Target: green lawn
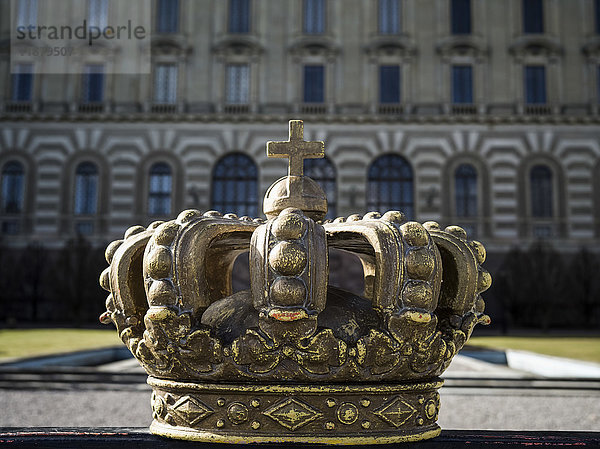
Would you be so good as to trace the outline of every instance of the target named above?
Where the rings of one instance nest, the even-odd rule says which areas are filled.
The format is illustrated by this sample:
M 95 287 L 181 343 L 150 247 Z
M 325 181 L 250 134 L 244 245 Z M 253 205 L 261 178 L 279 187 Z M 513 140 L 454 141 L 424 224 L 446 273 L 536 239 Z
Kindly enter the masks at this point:
M 530 351 L 553 356 L 570 358 L 583 360 L 600 363 L 600 337 L 596 336 L 592 337 L 576 337 L 536 336 L 516 337 L 494 336 L 486 336 L 482 337 L 474 337 L 469 340 L 468 345 L 496 349 L 510 349 Z
M 104 330 L 88 329 L 77 329 L 54 328 L 50 329 L 14 329 L 0 330 L 0 359 L 19 357 L 30 357 L 51 354 L 121 345 L 123 344 L 119 338 L 114 328 Z
M 53 329 L 16 329 L 0 330 L 0 360 L 4 358 L 27 357 L 122 345 L 114 328 L 104 330 L 88 329 Z M 496 349 L 517 349 L 541 353 L 549 355 L 579 359 L 600 363 L 600 337 L 565 337 L 533 336 L 519 337 L 486 336 L 470 338 L 468 345 L 473 346 L 484 347 Z

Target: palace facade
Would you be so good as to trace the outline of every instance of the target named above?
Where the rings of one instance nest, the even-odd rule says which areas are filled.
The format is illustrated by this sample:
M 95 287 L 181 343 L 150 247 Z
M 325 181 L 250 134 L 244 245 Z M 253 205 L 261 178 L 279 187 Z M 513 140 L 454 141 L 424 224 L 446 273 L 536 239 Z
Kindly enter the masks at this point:
M 56 247 L 79 233 L 98 243 L 120 237 L 129 226 L 173 218 L 181 209 L 194 208 L 260 216 L 263 195 L 271 183 L 286 173 L 286 160 L 266 158 L 265 141 L 287 139 L 287 120 L 304 119 L 306 140 L 325 140 L 326 159 L 306 161 L 306 173 L 322 183 L 328 195 L 331 217 L 399 208 L 416 220 L 462 225 L 493 252 L 547 238 L 563 251 L 573 251 L 582 246 L 600 250 L 600 0 L 152 0 L 152 73 L 147 75 L 111 74 L 111 65 L 119 58 L 81 60 L 80 75 L 35 74 L 35 58 L 20 63 L 10 74 L 9 2 L 0 2 L 0 223 L 4 241 L 22 247 L 35 240 Z M 18 0 L 16 13 L 25 21 L 54 14 L 42 0 Z M 121 13 L 109 0 L 86 0 L 94 19 L 109 23 Z

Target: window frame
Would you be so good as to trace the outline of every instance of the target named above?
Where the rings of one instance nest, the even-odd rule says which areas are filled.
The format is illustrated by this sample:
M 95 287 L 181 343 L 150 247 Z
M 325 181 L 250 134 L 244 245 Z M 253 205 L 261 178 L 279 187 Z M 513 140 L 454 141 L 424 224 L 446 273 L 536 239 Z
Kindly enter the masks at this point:
M 326 90 L 325 92 L 326 84 L 326 66 L 323 64 L 315 64 L 309 63 L 303 65 L 302 92 L 303 103 L 308 104 L 324 104 L 326 101 Z M 319 77 L 318 75 L 314 82 L 309 86 L 308 81 L 309 76 L 316 76 L 319 71 L 320 71 L 320 86 L 317 86 Z M 316 70 L 318 67 L 320 70 Z M 310 87 L 310 89 L 306 88 Z
M 528 64 L 523 67 L 524 94 L 523 98 L 526 105 L 548 105 L 547 74 L 546 66 L 542 64 Z M 538 75 L 532 76 L 536 73 L 542 73 L 542 82 L 539 80 L 532 80 Z M 530 79 L 535 86 L 533 90 L 529 88 Z M 540 86 L 544 89 L 540 90 Z
M 157 0 L 156 16 L 155 21 L 155 28 L 157 33 L 164 34 L 177 34 L 180 30 L 180 24 L 181 4 L 180 0 Z M 176 5 L 175 12 L 169 12 L 168 16 L 163 15 L 160 10 L 164 9 L 170 11 L 169 5 L 172 4 Z M 167 16 L 167 20 L 163 18 Z
M 378 0 L 377 17 L 377 29 L 379 35 L 398 35 L 402 33 L 402 0 Z
M 251 68 L 249 63 L 228 63 L 225 67 L 225 82 L 224 103 L 227 105 L 248 105 L 250 102 L 251 78 Z M 239 72 L 237 74 L 233 72 Z
M 474 79 L 473 75 L 474 69 L 472 64 L 452 64 L 450 68 L 451 70 L 451 103 L 458 105 L 470 105 L 474 104 Z M 466 78 L 458 79 L 467 73 L 470 75 Z M 460 84 L 460 89 L 457 89 L 457 84 Z M 464 94 L 464 98 L 459 98 Z
M 327 0 L 303 0 L 302 5 L 302 33 L 308 35 L 324 35 L 327 31 Z
M 251 0 L 229 0 L 228 5 L 227 27 L 228 33 L 235 34 L 250 34 L 252 27 L 252 7 Z
M 328 210 L 325 219 L 335 219 L 337 216 L 337 170 L 331 159 L 324 157 L 323 158 L 313 159 L 304 159 L 304 175 L 316 181 L 326 194 L 328 206 Z
M 400 104 L 402 101 L 402 68 L 400 64 L 381 64 L 378 66 L 379 70 L 378 89 L 379 87 L 379 104 L 388 105 Z M 397 73 L 394 75 L 393 73 L 389 74 L 390 78 L 387 81 L 393 80 L 392 83 L 396 83 L 395 88 L 397 95 L 391 95 L 389 99 L 383 97 L 387 95 L 384 89 L 384 72 L 393 71 L 394 68 Z M 389 92 L 388 88 L 387 92 Z
M 160 62 L 155 64 L 153 76 L 153 100 L 154 104 L 174 105 L 178 103 L 179 75 L 179 68 L 177 63 L 169 62 Z M 159 80 L 161 69 L 168 69 L 173 72 L 172 74 L 166 73 L 167 76 L 159 87 Z M 174 86 L 170 86 L 171 82 L 174 82 Z
M 522 30 L 523 34 L 543 34 L 545 29 L 544 10 L 544 4 L 543 0 L 521 0 L 522 22 Z
M 395 153 L 389 153 L 380 156 L 373 160 L 369 166 L 367 172 L 367 192 L 366 205 L 367 211 L 377 211 L 383 214 L 389 210 L 400 210 L 410 219 L 416 219 L 416 196 L 414 171 L 409 161 L 402 155 Z M 393 195 L 395 189 L 394 184 L 398 184 L 397 188 L 402 196 L 404 196 L 403 189 L 409 186 L 408 201 L 403 198 L 397 201 L 397 208 L 391 198 L 393 197 L 400 198 L 400 196 Z M 399 173 L 392 173 L 384 176 L 380 175 L 375 175 L 374 170 L 377 169 L 398 169 Z M 385 200 L 376 190 L 381 190 L 381 186 L 385 184 L 392 187 L 386 187 L 389 191 Z M 398 162 L 398 167 L 393 167 L 393 162 Z M 376 196 L 378 196 L 377 200 L 372 199 Z
M 163 159 L 152 162 L 148 168 L 147 176 L 148 176 L 147 186 L 146 209 L 147 216 L 152 217 L 165 217 L 171 215 L 173 211 L 174 171 L 173 166 Z M 157 181 L 161 184 L 157 190 L 153 190 L 153 181 L 155 176 L 160 177 Z M 165 180 L 168 176 L 168 190 L 164 188 L 166 184 Z M 156 202 L 157 206 L 151 205 Z
M 453 35 L 468 35 L 472 34 L 472 19 L 473 15 L 472 8 L 472 4 L 471 0 L 450 0 L 450 33 Z M 463 17 L 468 17 L 468 19 L 463 21 Z M 462 10 L 466 8 L 466 12 Z
M 211 209 L 217 210 L 222 213 L 234 213 L 239 216 L 257 217 L 259 213 L 259 172 L 257 164 L 250 156 L 241 152 L 232 152 L 221 157 L 214 165 L 211 174 L 211 193 L 210 198 Z M 231 173 L 231 171 L 242 169 L 242 173 Z M 224 170 L 223 174 L 218 172 Z
M 454 216 L 458 218 L 471 219 L 476 219 L 480 216 L 479 209 L 479 174 L 477 169 L 472 163 L 464 162 L 456 166 L 453 173 L 453 194 Z M 459 196 L 459 181 L 463 183 L 466 191 Z M 471 173 L 459 173 L 459 171 L 469 169 Z M 462 202 L 464 205 L 464 213 L 458 205 Z M 474 207 L 474 211 L 470 211 L 470 205 Z M 473 183 L 469 185 L 466 184 Z
M 82 74 L 81 99 L 83 104 L 94 104 L 103 103 L 105 98 L 106 79 L 104 71 L 104 65 L 100 64 L 87 64 L 84 69 L 84 73 Z M 91 91 L 90 92 L 91 78 L 99 77 L 100 90 L 99 99 L 92 98 Z

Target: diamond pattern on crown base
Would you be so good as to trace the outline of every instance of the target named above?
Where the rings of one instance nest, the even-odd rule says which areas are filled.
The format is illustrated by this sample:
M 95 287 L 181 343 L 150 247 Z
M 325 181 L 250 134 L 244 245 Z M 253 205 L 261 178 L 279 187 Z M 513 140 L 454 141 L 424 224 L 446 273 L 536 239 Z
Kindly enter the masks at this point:
M 436 423 L 440 404 L 438 391 L 442 383 L 437 379 L 416 383 L 333 385 L 298 384 L 294 385 L 276 384 L 256 384 L 236 385 L 174 382 L 150 377 L 148 382 L 153 388 L 153 407 L 155 411 L 151 431 L 156 434 L 173 438 L 227 443 L 246 442 L 299 442 L 324 443 L 371 444 L 421 440 L 438 435 L 440 430 Z M 194 413 L 182 413 L 182 407 L 187 411 L 193 409 Z M 207 411 L 199 415 L 200 409 Z

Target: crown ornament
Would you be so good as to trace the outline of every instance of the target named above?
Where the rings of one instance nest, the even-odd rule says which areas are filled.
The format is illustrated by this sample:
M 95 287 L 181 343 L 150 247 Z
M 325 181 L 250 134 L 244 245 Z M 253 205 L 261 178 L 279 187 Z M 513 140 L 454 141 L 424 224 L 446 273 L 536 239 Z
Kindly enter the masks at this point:
M 465 231 L 456 225 L 441 229 L 438 223 L 409 221 L 401 211 L 373 212 L 323 221 L 328 207 L 325 194 L 316 182 L 303 175 L 303 159 L 324 157 L 324 142 L 304 142 L 302 121 L 291 120 L 289 141 L 267 143 L 267 156 L 289 158 L 289 174 L 275 182 L 266 193 L 264 203 L 266 220 L 217 212 L 183 211 L 175 220 L 128 228 L 123 239 L 112 242 L 106 249 L 107 268 L 100 276 L 100 285 L 109 292 L 101 322 L 114 323 L 121 338 L 148 373 L 152 389 L 153 433 L 167 437 L 211 442 L 298 442 L 344 444 L 370 444 L 421 440 L 439 435 L 438 424 L 440 376 L 468 339 L 476 323 L 489 324 L 481 294 L 492 284 L 490 274 L 480 266 L 487 256 L 483 244 L 468 239 Z M 328 248 L 334 248 L 355 254 L 363 265 L 365 292 L 360 297 L 328 284 Z M 249 251 L 251 290 L 233 293 L 231 277 L 236 257 Z

